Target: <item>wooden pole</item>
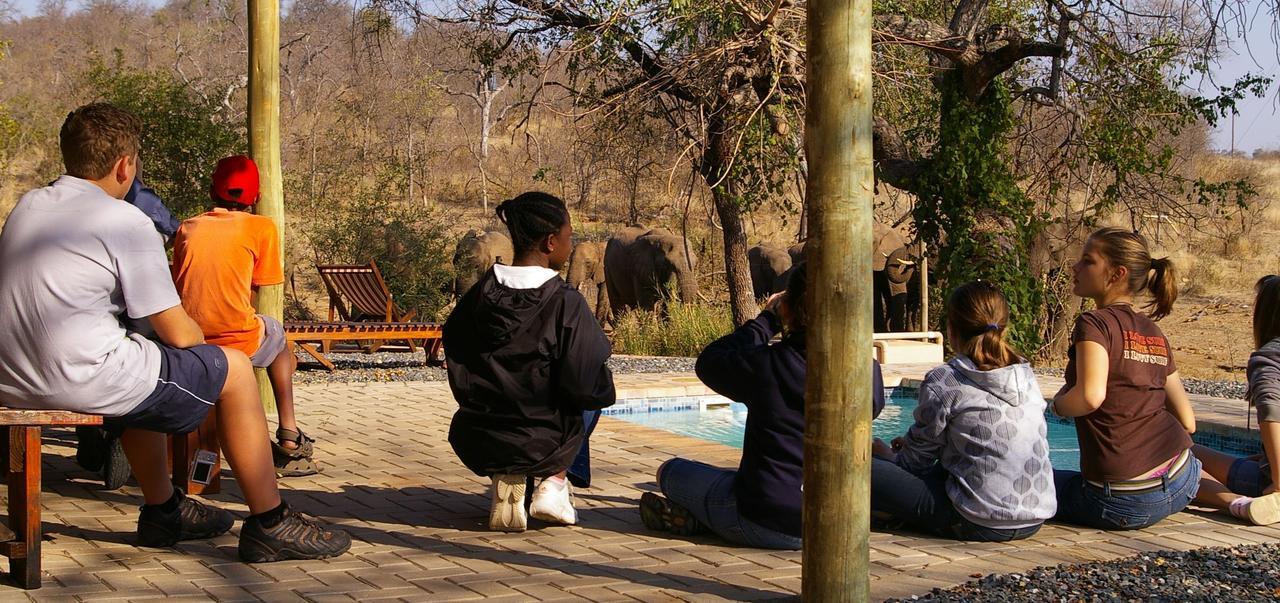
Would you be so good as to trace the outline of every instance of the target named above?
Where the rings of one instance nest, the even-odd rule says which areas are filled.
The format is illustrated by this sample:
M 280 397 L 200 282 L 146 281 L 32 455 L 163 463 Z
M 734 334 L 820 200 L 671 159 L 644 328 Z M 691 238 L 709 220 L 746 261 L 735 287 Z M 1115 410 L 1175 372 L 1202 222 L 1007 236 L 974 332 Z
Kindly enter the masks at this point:
M 929 270 L 928 249 L 926 243 L 920 241 L 919 247 L 921 251 L 921 256 L 919 265 L 919 269 L 921 273 L 920 292 L 921 303 L 920 316 L 921 323 L 919 327 L 919 331 L 924 332 L 929 331 L 930 320 L 929 311 L 930 300 L 929 293 Z
M 248 110 L 250 154 L 259 168 L 260 178 L 260 196 L 256 213 L 272 218 L 276 223 L 283 252 L 284 215 L 280 147 L 279 106 L 279 0 L 248 0 L 249 38 L 249 59 Z M 281 320 L 283 316 L 283 284 L 259 288 L 257 300 L 257 312 Z M 265 370 L 257 370 L 260 395 L 264 405 L 269 409 L 274 407 L 274 398 Z
M 808 5 L 806 150 L 809 170 L 807 182 L 810 240 L 806 247 L 809 290 L 807 350 L 806 428 L 805 435 L 802 595 L 805 601 L 866 601 L 869 597 L 869 497 L 871 422 L 872 312 L 871 273 L 873 216 L 871 0 L 810 0 Z

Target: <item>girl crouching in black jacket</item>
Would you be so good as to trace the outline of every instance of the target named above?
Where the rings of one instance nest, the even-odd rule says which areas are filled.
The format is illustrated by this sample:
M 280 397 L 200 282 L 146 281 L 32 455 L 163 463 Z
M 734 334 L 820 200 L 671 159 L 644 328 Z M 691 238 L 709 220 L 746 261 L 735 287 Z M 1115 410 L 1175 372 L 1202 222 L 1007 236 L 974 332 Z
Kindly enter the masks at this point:
M 571 254 L 573 232 L 564 202 L 548 193 L 528 192 L 501 204 L 496 211 L 511 233 L 515 254 L 513 266 L 496 264 L 462 297 L 444 325 L 443 336 L 450 386 L 460 407 L 451 423 L 449 442 L 465 465 L 478 475 L 492 478 L 493 490 L 490 529 L 521 532 L 527 528 L 527 514 L 547 522 L 571 525 L 577 520 L 566 472 L 585 445 L 589 430 L 583 414 L 593 417 L 616 401 L 612 375 L 606 364 L 612 349 L 582 295 L 557 275 Z M 540 478 L 526 513 L 525 498 L 527 480 Z

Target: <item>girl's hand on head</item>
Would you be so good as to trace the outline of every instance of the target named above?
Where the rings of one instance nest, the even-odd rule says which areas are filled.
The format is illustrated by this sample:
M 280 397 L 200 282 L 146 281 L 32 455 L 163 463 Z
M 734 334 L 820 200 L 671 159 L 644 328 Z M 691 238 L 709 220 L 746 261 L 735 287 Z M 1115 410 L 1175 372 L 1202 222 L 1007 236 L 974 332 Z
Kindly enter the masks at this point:
M 774 294 L 767 298 L 762 311 L 768 311 L 778 315 L 780 306 L 782 301 L 786 295 L 785 291 Z

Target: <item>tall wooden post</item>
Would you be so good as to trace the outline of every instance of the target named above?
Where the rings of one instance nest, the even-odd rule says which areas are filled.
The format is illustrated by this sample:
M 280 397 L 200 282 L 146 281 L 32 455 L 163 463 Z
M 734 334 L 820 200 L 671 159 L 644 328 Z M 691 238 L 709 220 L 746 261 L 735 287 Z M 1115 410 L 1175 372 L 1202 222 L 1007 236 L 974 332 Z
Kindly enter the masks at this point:
M 259 168 L 261 185 L 257 213 L 272 218 L 276 223 L 281 240 L 280 247 L 283 253 L 284 220 L 280 144 L 279 109 L 279 0 L 248 0 L 249 44 L 248 120 L 250 154 Z M 283 316 L 283 285 L 260 287 L 257 300 L 257 312 L 281 320 Z M 258 369 L 257 374 L 261 399 L 267 408 L 274 408 L 274 397 L 265 371 Z
M 919 331 L 926 332 L 930 330 L 930 317 L 929 270 L 928 249 L 925 241 L 920 241 L 919 246 L 921 251 L 921 255 L 918 267 L 921 275 L 920 288 L 920 296 L 921 302 Z
M 872 310 L 871 275 L 873 217 L 871 0 L 810 0 L 808 5 L 806 150 L 809 168 L 807 186 L 810 238 L 806 247 L 809 290 L 804 485 L 802 596 L 805 601 L 867 601 L 869 596 L 869 493 L 871 425 Z

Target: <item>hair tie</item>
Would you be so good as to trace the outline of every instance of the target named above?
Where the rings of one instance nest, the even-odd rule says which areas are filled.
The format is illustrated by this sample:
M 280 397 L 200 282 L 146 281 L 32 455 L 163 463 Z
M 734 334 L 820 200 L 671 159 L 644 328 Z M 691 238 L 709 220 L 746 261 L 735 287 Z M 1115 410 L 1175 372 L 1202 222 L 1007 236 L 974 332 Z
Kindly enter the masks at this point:
M 994 323 L 990 323 L 986 325 L 986 330 L 989 331 L 997 331 L 1000 329 L 1000 325 Z

